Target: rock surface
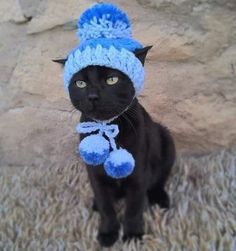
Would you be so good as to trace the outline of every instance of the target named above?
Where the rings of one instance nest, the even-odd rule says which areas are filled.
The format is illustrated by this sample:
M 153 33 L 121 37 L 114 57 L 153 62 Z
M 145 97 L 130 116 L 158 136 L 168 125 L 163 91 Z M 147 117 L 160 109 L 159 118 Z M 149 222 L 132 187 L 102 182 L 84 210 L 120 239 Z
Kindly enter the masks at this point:
M 23 23 L 27 21 L 27 19 L 24 15 L 20 7 L 19 1 L 17 0 L 10 0 L 4 1 L 6 0 L 1 0 L 0 3 L 0 23 L 5 22 Z
M 209 0 L 202 1 L 186 0 L 146 0 L 130 1 L 118 0 L 113 2 L 121 6 L 129 15 L 133 23 L 134 36 L 145 45 L 154 45 L 148 56 L 146 64 L 146 86 L 140 100 L 155 120 L 160 122 L 169 127 L 173 134 L 179 151 L 201 153 L 217 148 L 235 146 L 236 138 L 236 45 L 236 5 L 234 0 L 213 1 Z M 77 139 L 74 128 L 79 119 L 79 113 L 74 111 L 63 88 L 62 77 L 62 69 L 57 65 L 51 62 L 52 58 L 63 57 L 76 45 L 77 41 L 74 28 L 77 16 L 94 1 L 67 1 L 25 0 L 13 1 L 0 1 L 0 28 L 1 32 L 0 53 L 1 58 L 0 69 L 1 78 L 0 85 L 0 148 L 1 164 L 8 165 L 31 165 L 49 162 L 56 162 L 60 165 L 65 165 L 67 160 L 74 158 Z
M 19 2 L 19 4 L 21 8 L 21 10 L 24 16 L 28 18 L 34 17 L 39 9 L 40 3 L 43 1 L 37 0 L 18 0 Z

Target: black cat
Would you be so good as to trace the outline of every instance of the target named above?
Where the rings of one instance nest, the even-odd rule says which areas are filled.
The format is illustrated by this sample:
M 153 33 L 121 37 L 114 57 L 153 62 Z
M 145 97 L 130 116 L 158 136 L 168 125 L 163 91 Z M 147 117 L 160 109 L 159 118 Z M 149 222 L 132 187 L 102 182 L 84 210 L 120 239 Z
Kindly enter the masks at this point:
M 71 101 L 75 108 L 82 112 L 81 122 L 93 121 L 93 119 L 100 120 L 106 120 L 116 117 L 111 123 L 117 124 L 120 131 L 116 139 L 117 145 L 126 149 L 134 156 L 135 162 L 135 168 L 133 173 L 128 177 L 121 179 L 114 179 L 108 176 L 102 167 L 95 167 L 87 166 L 87 170 L 94 194 L 94 208 L 100 212 L 101 219 L 98 236 L 98 240 L 102 246 L 110 246 L 117 240 L 119 231 L 119 225 L 113 205 L 116 200 L 123 197 L 125 198 L 126 208 L 123 222 L 124 232 L 123 240 L 127 240 L 131 238 L 141 238 L 144 232 L 143 212 L 146 200 L 152 205 L 156 203 L 163 208 L 169 208 L 169 198 L 164 188 L 175 159 L 175 148 L 173 140 L 168 130 L 160 124 L 153 122 L 149 115 L 134 96 L 135 92 L 133 85 L 130 79 L 120 71 L 105 67 L 99 66 L 89 66 L 74 74 L 69 86 L 69 92 Z M 134 52 L 137 58 L 144 64 L 145 58 L 148 51 L 151 47 L 145 47 Z M 80 135 L 81 140 L 88 135 Z M 64 63 L 63 59 L 56 62 Z

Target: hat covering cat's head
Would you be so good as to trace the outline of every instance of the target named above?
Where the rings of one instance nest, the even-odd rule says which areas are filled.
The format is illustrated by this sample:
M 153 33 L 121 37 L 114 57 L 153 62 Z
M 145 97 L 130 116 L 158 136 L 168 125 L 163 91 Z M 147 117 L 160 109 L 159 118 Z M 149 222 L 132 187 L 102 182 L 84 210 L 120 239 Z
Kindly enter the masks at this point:
M 138 95 L 143 88 L 144 80 L 144 68 L 142 63 L 134 54 L 135 50 L 143 48 L 142 44 L 132 38 L 132 33 L 131 24 L 127 15 L 122 10 L 118 9 L 115 5 L 107 3 L 98 3 L 86 10 L 80 17 L 77 24 L 78 28 L 77 34 L 80 42 L 79 45 L 70 52 L 67 58 L 64 69 L 64 85 L 66 90 L 67 90 L 73 75 L 82 69 L 92 65 L 104 66 L 119 70 L 128 76 L 132 82 L 135 90 L 135 94 Z

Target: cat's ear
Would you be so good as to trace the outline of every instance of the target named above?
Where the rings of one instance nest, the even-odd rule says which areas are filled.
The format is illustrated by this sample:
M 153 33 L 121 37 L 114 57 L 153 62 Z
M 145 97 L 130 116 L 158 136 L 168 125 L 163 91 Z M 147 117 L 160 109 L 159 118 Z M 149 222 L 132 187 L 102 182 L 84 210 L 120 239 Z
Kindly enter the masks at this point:
M 140 60 L 143 65 L 144 65 L 146 57 L 146 56 L 148 52 L 153 46 L 148 46 L 140 49 L 136 49 L 134 52 L 135 56 Z
M 64 66 L 66 61 L 67 61 L 67 59 L 63 59 L 59 58 L 61 59 L 54 59 L 51 61 L 61 64 L 63 66 Z

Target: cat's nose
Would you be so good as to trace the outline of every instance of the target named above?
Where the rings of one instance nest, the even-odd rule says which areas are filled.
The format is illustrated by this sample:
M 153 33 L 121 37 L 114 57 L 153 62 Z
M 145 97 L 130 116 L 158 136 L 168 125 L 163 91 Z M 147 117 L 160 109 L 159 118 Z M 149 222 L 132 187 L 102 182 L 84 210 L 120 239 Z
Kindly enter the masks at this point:
M 92 93 L 88 94 L 88 99 L 91 101 L 95 101 L 99 99 L 99 97 L 97 93 Z

